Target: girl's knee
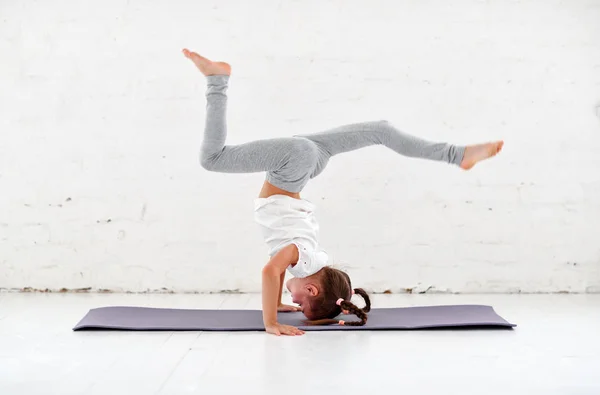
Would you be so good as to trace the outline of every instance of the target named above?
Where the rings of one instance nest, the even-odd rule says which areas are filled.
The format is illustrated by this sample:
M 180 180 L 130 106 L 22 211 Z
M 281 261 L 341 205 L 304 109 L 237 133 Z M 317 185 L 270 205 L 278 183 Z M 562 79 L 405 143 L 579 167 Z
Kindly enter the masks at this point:
M 391 122 L 387 120 L 381 120 L 376 122 L 377 127 L 375 128 L 378 133 L 378 137 L 379 141 L 376 141 L 380 144 L 386 144 L 390 139 L 393 134 L 397 132 L 397 130 Z
M 205 170 L 212 171 L 215 169 L 216 157 L 215 155 L 209 155 L 201 152 L 200 157 L 200 163 L 201 167 L 205 169 Z

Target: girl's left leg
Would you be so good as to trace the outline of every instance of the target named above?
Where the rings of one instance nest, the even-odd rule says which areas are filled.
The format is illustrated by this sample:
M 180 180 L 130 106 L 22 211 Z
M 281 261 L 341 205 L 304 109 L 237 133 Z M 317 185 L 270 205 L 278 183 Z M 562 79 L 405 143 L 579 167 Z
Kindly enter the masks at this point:
M 495 155 L 502 147 L 502 142 L 489 143 L 472 146 L 463 146 L 442 142 L 429 141 L 403 132 L 387 121 L 376 121 L 350 124 L 342 126 L 323 132 L 298 136 L 305 138 L 315 143 L 319 148 L 319 158 L 317 167 L 312 177 L 318 175 L 324 168 L 330 157 L 346 152 L 353 151 L 367 146 L 382 145 L 403 156 L 443 162 L 456 165 L 466 169 L 471 167 L 479 161 Z

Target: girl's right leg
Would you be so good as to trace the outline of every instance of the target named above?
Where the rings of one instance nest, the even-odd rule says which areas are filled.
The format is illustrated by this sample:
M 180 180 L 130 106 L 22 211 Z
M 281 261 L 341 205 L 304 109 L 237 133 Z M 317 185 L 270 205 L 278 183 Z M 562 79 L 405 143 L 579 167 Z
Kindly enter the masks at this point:
M 308 140 L 296 137 L 265 139 L 238 145 L 225 145 L 227 136 L 227 124 L 226 120 L 228 75 L 207 75 L 206 108 L 206 117 L 204 133 L 200 156 L 201 163 L 204 168 L 211 171 L 227 173 L 244 173 L 267 172 L 267 181 L 278 188 L 293 193 L 300 192 L 309 180 L 317 161 L 318 150 L 315 144 Z

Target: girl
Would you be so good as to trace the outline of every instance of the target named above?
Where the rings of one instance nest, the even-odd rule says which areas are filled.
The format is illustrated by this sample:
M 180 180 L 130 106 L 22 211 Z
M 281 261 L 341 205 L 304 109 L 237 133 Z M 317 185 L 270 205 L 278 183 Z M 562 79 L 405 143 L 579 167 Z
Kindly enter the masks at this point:
M 496 155 L 504 145 L 502 141 L 469 146 L 457 146 L 442 142 L 431 142 L 403 133 L 386 121 L 369 122 L 345 125 L 321 133 L 256 141 L 234 146 L 226 146 L 226 92 L 231 72 L 230 64 L 222 62 L 214 62 L 184 48 L 184 53 L 207 78 L 207 92 L 206 121 L 200 156 L 202 166 L 209 171 L 233 173 L 267 172 L 266 179 L 255 205 L 255 216 L 269 249 L 270 260 L 262 269 L 262 296 L 263 318 L 266 332 L 277 335 L 300 335 L 304 332 L 292 326 L 278 324 L 277 311 L 303 311 L 310 325 L 338 324 L 345 325 L 365 325 L 371 302 L 366 292 L 359 288 L 353 290 L 348 274 L 328 266 L 328 256 L 319 246 L 317 239 L 319 228 L 314 216 L 314 205 L 308 201 L 300 198 L 300 192 L 309 180 L 321 173 L 332 156 L 374 145 L 383 145 L 404 156 L 447 162 L 468 170 L 480 161 Z M 298 307 L 281 305 L 281 293 L 286 269 L 294 277 L 285 284 Z M 332 319 L 342 313 L 356 315 L 361 321 L 344 322 Z M 361 309 L 349 301 L 355 292 L 365 300 L 365 307 Z

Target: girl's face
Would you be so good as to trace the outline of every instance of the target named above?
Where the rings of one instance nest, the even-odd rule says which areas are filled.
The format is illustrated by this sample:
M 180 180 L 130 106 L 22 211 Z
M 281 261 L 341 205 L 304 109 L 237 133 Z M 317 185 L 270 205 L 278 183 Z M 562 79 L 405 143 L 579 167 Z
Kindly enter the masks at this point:
M 308 277 L 306 278 L 293 278 L 287 281 L 286 284 L 287 289 L 290 291 L 292 298 L 293 303 L 298 304 L 306 315 L 307 311 L 309 307 L 309 299 L 317 295 L 319 290 L 313 280 Z

